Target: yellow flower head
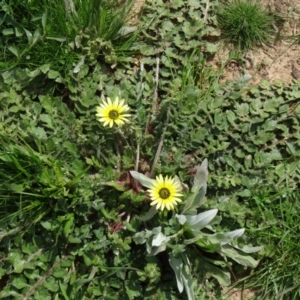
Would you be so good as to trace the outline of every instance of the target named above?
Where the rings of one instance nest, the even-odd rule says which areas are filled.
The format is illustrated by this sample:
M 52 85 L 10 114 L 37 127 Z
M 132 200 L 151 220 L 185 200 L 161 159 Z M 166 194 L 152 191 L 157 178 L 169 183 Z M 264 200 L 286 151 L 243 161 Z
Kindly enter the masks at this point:
M 113 103 L 110 98 L 107 98 L 107 102 L 104 101 L 101 105 L 97 107 L 97 112 L 96 116 L 99 117 L 99 121 L 103 123 L 104 126 L 108 125 L 112 128 L 114 124 L 118 125 L 122 125 L 126 122 L 129 122 L 128 117 L 130 117 L 130 114 L 123 114 L 130 109 L 128 105 L 124 104 L 126 100 L 121 100 L 120 102 L 118 97 L 116 97 Z
M 166 176 L 168 177 L 163 178 L 161 174 L 155 178 L 157 179 L 153 181 L 152 187 L 148 190 L 151 200 L 151 206 L 156 205 L 156 208 L 159 209 L 164 210 L 165 206 L 168 210 L 174 209 L 174 208 L 178 203 L 182 201 L 182 200 L 178 198 L 182 196 L 180 192 L 181 188 L 179 184 L 173 179 L 171 179 L 171 177 Z

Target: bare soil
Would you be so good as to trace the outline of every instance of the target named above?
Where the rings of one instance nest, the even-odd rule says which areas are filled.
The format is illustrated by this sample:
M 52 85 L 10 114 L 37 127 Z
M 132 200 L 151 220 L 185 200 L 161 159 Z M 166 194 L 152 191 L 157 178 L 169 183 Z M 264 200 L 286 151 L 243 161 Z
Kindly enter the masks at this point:
M 224 294 L 226 294 L 230 300 L 248 300 L 252 299 L 255 295 L 255 292 L 251 290 L 247 289 L 243 290 L 235 289 L 229 290 L 228 288 L 224 288 L 223 290 Z
M 251 85 L 257 85 L 261 80 L 266 79 L 270 82 L 279 80 L 289 84 L 294 80 L 300 80 L 300 44 L 293 43 L 293 39 L 287 37 L 298 35 L 300 36 L 300 0 L 261 0 L 260 2 L 266 10 L 272 11 L 284 18 L 285 21 L 282 28 L 278 28 L 275 24 L 274 29 L 279 30 L 279 39 L 273 43 L 248 52 L 245 56 L 245 62 L 243 63 L 239 60 L 229 60 L 229 49 L 221 48 L 211 61 L 207 64 L 217 69 L 225 64 L 225 72 L 221 81 L 231 80 L 236 80 L 247 73 L 253 76 L 250 82 Z

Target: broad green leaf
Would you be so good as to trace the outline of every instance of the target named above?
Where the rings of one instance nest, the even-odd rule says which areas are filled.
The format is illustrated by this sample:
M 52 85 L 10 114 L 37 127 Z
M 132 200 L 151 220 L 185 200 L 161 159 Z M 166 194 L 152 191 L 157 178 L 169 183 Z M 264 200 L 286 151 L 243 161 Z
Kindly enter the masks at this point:
M 70 244 L 80 244 L 82 241 L 80 238 L 76 237 L 69 236 L 68 240 Z
M 192 274 L 187 273 L 187 269 L 185 266 L 182 271 L 182 276 L 183 282 L 187 296 L 188 300 L 195 300 L 194 289 L 194 285 L 195 283 L 191 275 Z
M 100 184 L 103 185 L 110 186 L 112 187 L 119 191 L 124 191 L 126 190 L 125 183 L 123 185 L 123 183 L 121 184 L 117 182 L 113 181 L 109 182 L 105 182 Z
M 138 181 L 139 181 L 139 183 L 145 187 L 150 188 L 154 185 L 153 184 L 154 180 L 149 178 L 142 174 L 138 172 L 134 171 L 130 171 L 131 176 Z
M 240 229 L 229 232 L 223 233 L 217 233 L 210 235 L 205 235 L 211 243 L 218 243 L 222 245 L 224 245 L 230 243 L 235 239 L 243 235 L 245 230 L 243 229 Z
M 33 78 L 37 77 L 40 73 L 41 71 L 38 69 L 37 69 L 30 71 L 31 70 L 26 70 L 26 73 L 28 77 Z
M 81 67 L 84 63 L 85 61 L 85 57 L 82 57 L 82 58 L 76 65 L 73 70 L 73 73 L 79 73 Z
M 19 53 L 18 49 L 14 46 L 10 46 L 9 45 L 8 50 L 12 53 L 18 58 L 19 57 Z
M 233 246 L 233 247 L 238 249 L 243 252 L 246 253 L 250 254 L 251 253 L 255 253 L 260 251 L 264 249 L 264 247 L 263 246 L 259 246 L 253 247 L 248 245 L 242 246 L 235 246 L 237 245 Z
M 166 245 L 167 241 L 164 243 L 163 243 L 159 246 L 158 247 L 154 246 L 149 247 L 148 243 L 147 245 L 148 247 L 146 248 L 149 255 L 150 256 L 154 256 L 161 252 L 165 251 L 166 249 Z
M 155 235 L 152 239 L 152 246 L 154 246 L 158 247 L 167 240 L 169 239 L 162 233 L 160 231 L 159 233 Z
M 35 44 L 41 37 L 40 30 L 38 29 L 36 29 L 33 35 L 33 37 L 32 41 L 31 46 Z
M 198 231 L 205 227 L 206 226 L 214 219 L 218 212 L 218 209 L 213 209 L 208 211 L 207 211 L 194 216 L 190 216 L 186 215 L 186 224 L 188 224 L 192 231 L 193 230 Z
M 182 274 L 183 262 L 181 258 L 178 259 L 176 258 L 171 254 L 169 254 L 169 262 L 171 266 L 175 273 L 177 285 L 178 289 L 180 293 L 182 292 L 184 287 L 183 282 Z
M 28 30 L 24 28 L 23 28 L 27 37 L 28 43 L 30 46 L 32 44 L 33 38 L 33 37 L 32 33 Z
M 205 183 L 201 188 L 197 194 L 195 195 L 193 200 L 190 206 L 189 205 L 189 209 L 194 209 L 200 207 L 203 203 L 204 202 L 207 188 L 207 184 Z
M 5 28 L 7 29 L 3 29 L 2 32 L 3 35 L 10 35 L 14 34 L 14 29 L 12 28 Z
M 139 220 L 144 222 L 147 221 L 148 221 L 154 217 L 157 212 L 157 211 L 155 206 L 151 206 L 151 207 L 147 213 L 136 218 Z
M 43 30 L 45 33 L 46 29 L 47 17 L 48 13 L 47 15 L 47 10 L 43 13 L 42 18 L 42 24 Z
M 229 272 L 225 272 L 221 269 L 217 267 L 210 263 L 206 262 L 205 263 L 204 268 L 211 276 L 218 280 L 219 284 L 222 286 L 229 286 L 231 282 L 230 278 L 230 274 Z
M 178 258 L 174 258 L 173 254 L 169 254 L 169 262 L 171 266 L 175 273 L 177 285 L 178 289 L 180 293 L 182 292 L 184 288 L 187 295 L 187 299 L 190 300 L 195 300 L 194 289 L 194 282 L 192 278 L 191 274 L 189 274 L 189 267 L 187 264 L 188 260 L 187 255 L 183 254 Z
M 16 37 L 21 37 L 23 34 L 21 30 L 20 31 L 19 27 L 15 27 L 15 33 Z
M 176 214 L 175 216 L 178 220 L 181 225 L 183 225 L 187 220 L 186 216 L 184 215 L 180 215 Z
M 53 79 L 55 79 L 59 77 L 60 76 L 59 72 L 52 70 L 51 69 L 48 73 L 48 78 Z
M 193 186 L 191 190 L 194 193 L 198 193 L 202 186 L 206 185 L 208 174 L 208 163 L 207 159 L 204 159 L 200 166 L 197 166 L 196 169 L 197 170 L 195 175 L 194 177 L 194 181 Z
M 241 252 L 241 251 L 234 249 L 232 246 L 228 245 L 224 245 L 221 249 L 221 253 L 226 256 L 232 259 L 241 265 L 249 267 L 254 268 L 258 265 L 258 261 L 254 260 L 251 256 Z
M 133 235 L 133 241 L 137 244 L 144 244 L 147 240 L 152 234 L 152 232 L 148 230 L 140 232 L 139 232 Z
M 45 64 L 39 67 L 39 69 L 43 72 L 41 73 L 46 74 L 50 69 L 50 64 Z

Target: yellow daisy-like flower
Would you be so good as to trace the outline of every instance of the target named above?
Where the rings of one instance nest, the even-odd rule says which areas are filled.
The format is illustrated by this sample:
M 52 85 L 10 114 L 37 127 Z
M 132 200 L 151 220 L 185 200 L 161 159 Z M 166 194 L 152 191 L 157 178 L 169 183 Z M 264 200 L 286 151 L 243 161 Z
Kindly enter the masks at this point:
M 130 114 L 123 113 L 126 112 L 130 109 L 128 105 L 125 104 L 125 100 L 120 101 L 118 97 L 116 97 L 113 103 L 110 98 L 107 98 L 107 102 L 104 101 L 101 105 L 97 107 L 97 112 L 96 116 L 99 117 L 99 121 L 103 123 L 104 126 L 109 125 L 111 128 L 115 124 L 119 126 L 124 124 L 126 122 L 130 122 L 127 118 L 131 116 Z
M 153 181 L 153 183 L 152 187 L 148 190 L 151 200 L 151 206 L 156 205 L 156 208 L 159 209 L 164 210 L 165 207 L 168 210 L 174 209 L 174 208 L 178 203 L 182 201 L 179 197 L 183 196 L 180 192 L 181 188 L 179 184 L 173 179 L 172 178 L 167 176 L 168 177 L 163 178 L 161 174 L 155 178 L 157 179 Z

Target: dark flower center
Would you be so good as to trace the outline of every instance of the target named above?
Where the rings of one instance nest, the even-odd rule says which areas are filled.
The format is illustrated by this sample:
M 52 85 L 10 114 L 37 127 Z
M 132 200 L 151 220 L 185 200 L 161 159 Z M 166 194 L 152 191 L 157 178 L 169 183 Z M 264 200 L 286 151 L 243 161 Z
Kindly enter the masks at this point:
M 119 115 L 120 115 L 118 111 L 116 110 L 111 110 L 108 115 L 110 119 L 114 120 L 118 119 Z
M 159 194 L 160 197 L 164 200 L 169 198 L 170 197 L 170 193 L 169 189 L 165 188 L 161 188 L 163 189 L 160 189 L 158 194 Z

